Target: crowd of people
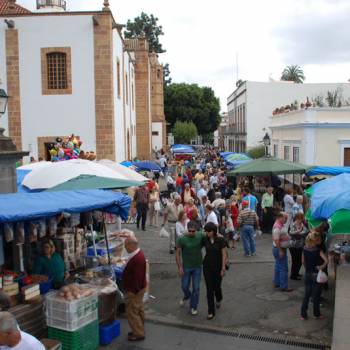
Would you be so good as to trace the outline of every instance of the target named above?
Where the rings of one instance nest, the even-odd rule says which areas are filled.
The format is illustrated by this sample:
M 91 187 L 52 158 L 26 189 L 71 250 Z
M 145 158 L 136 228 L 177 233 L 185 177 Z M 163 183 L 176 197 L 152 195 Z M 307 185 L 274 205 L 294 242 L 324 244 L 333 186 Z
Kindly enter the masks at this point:
M 150 226 L 159 226 L 160 212 L 162 216 L 161 225 L 169 235 L 169 252 L 176 255 L 176 261 L 182 282 L 183 297 L 180 302 L 181 306 L 189 303 L 190 314 L 196 315 L 199 301 L 199 289 L 202 269 L 207 291 L 208 319 L 212 319 L 222 300 L 221 282 L 229 266 L 228 249 L 235 249 L 240 239 L 243 246 L 244 256 L 249 257 L 257 254 L 256 235 L 270 234 L 272 239 L 272 254 L 275 260 L 273 281 L 274 287 L 282 292 L 293 292 L 289 285 L 289 279 L 302 280 L 300 269 L 304 266 L 305 297 L 300 312 L 301 319 L 307 319 L 307 307 L 312 297 L 314 317 L 322 318 L 319 307 L 322 289 L 328 286 L 317 281 L 318 271 L 327 271 L 327 259 L 324 241 L 327 228 L 323 225 L 316 229 L 310 231 L 304 214 L 309 204 L 301 187 L 290 184 L 281 186 L 281 181 L 277 178 L 241 178 L 239 183 L 236 178 L 228 178 L 225 164 L 216 149 L 204 149 L 191 159 L 171 161 L 163 153 L 159 160 L 162 170 L 162 176 L 167 186 L 167 191 L 160 192 L 158 181 L 156 177 L 135 192 L 134 201 L 137 213 L 136 227 L 146 231 L 146 221 L 149 216 Z M 291 258 L 291 269 L 288 268 L 288 250 Z

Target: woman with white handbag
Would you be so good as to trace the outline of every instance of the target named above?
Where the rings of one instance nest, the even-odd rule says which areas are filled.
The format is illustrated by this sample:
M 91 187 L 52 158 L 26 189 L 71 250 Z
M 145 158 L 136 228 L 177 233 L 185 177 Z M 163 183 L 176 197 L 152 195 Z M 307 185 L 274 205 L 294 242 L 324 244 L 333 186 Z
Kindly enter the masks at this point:
M 313 303 L 313 310 L 314 318 L 318 319 L 322 319 L 324 318 L 320 311 L 320 300 L 322 289 L 322 283 L 327 282 L 327 277 L 322 270 L 327 266 L 328 261 L 325 254 L 317 245 L 317 238 L 314 232 L 308 234 L 303 251 L 302 261 L 305 269 L 305 274 L 304 281 L 305 289 L 303 302 L 301 308 L 301 320 L 307 320 L 308 316 L 307 313 L 309 301 L 312 296 Z

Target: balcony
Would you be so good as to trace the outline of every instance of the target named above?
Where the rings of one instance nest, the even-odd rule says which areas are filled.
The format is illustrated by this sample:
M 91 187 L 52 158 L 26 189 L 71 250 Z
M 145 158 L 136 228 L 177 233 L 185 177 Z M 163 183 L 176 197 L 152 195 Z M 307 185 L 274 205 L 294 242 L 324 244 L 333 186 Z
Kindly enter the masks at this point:
M 237 127 L 227 127 L 224 131 L 224 135 L 236 135 L 245 136 L 247 135 L 246 131 L 239 131 L 238 132 Z
M 66 9 L 66 1 L 64 0 L 37 0 L 37 9 L 39 9 L 43 7 L 59 7 L 64 9 L 65 11 Z

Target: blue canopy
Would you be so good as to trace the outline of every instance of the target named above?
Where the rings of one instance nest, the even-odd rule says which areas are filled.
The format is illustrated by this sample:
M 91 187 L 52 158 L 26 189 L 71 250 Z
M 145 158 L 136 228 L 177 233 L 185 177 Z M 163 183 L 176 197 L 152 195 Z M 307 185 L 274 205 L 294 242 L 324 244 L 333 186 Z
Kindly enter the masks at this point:
M 321 181 L 313 185 L 312 189 L 311 208 L 311 212 L 313 218 L 320 219 L 327 219 L 331 217 L 337 210 L 342 209 L 350 209 L 350 174 L 342 174 L 326 180 Z
M 317 166 L 306 172 L 307 177 L 308 176 L 312 176 L 325 175 L 336 176 L 345 173 L 350 173 L 350 167 L 345 167 L 337 166 L 333 167 L 329 166 Z
M 221 152 L 219 153 L 222 158 L 224 158 L 229 155 L 232 154 L 234 154 L 234 152 Z
M 133 162 L 133 165 L 138 168 L 139 171 L 149 171 L 160 172 L 161 170 L 160 166 L 155 163 L 156 162 L 146 161 L 140 161 L 136 162 Z
M 124 220 L 127 219 L 131 203 L 131 198 L 122 193 L 118 192 L 99 190 L 86 190 L 82 191 L 67 191 L 49 192 L 27 193 L 0 194 L 0 223 L 21 221 L 34 220 L 44 217 L 48 217 L 57 215 L 63 212 L 74 213 L 79 213 L 94 210 L 101 210 L 121 216 Z
M 195 154 L 196 152 L 193 147 L 189 145 L 176 144 L 171 147 L 171 151 L 174 153 L 189 154 Z

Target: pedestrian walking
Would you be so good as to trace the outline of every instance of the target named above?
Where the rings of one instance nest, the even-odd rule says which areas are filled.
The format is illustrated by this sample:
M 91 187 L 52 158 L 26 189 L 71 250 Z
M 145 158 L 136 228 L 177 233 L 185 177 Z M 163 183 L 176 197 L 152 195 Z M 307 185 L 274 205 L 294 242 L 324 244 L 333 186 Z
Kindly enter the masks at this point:
M 242 204 L 242 209 L 239 214 L 237 221 L 237 225 L 240 230 L 243 244 L 244 252 L 245 256 L 249 257 L 250 256 L 254 256 L 256 253 L 255 233 L 255 229 L 260 229 L 259 220 L 256 212 L 249 207 L 249 202 L 243 199 Z
M 252 196 L 250 188 L 246 187 L 245 190 L 245 194 L 242 200 L 248 202 L 248 205 L 250 209 L 256 212 L 256 207 L 257 209 L 258 202 L 257 198 L 253 195 Z
M 284 207 L 284 211 L 287 215 L 287 220 L 286 225 L 289 230 L 292 220 L 293 216 L 293 207 L 295 203 L 292 194 L 293 196 L 293 191 L 290 187 L 289 189 L 287 189 L 286 193 L 283 198 Z
M 134 235 L 130 235 L 125 241 L 124 245 L 127 252 L 129 254 L 127 263 L 124 269 L 122 278 L 124 290 L 126 309 L 126 314 L 131 331 L 128 335 L 128 341 L 140 341 L 145 339 L 144 318 L 144 306 L 143 299 L 147 284 L 146 277 L 146 260 L 143 252 L 139 249 L 137 239 Z
M 140 186 L 136 191 L 134 195 L 134 201 L 136 202 L 137 218 L 137 229 L 141 228 L 140 227 L 140 220 L 141 222 L 141 226 L 143 231 L 147 230 L 146 229 L 146 226 L 147 214 L 149 203 L 149 192 L 146 186 Z
M 288 287 L 288 264 L 287 249 L 289 246 L 290 238 L 288 234 L 288 228 L 286 224 L 287 223 L 288 215 L 282 212 L 277 215 L 275 223 L 273 227 L 272 235 L 273 245 L 272 251 L 275 259 L 274 276 L 274 284 L 275 288 L 279 288 L 283 292 L 291 292 L 294 290 Z
M 200 284 L 202 269 L 202 248 L 203 234 L 199 231 L 196 230 L 196 223 L 190 221 L 187 226 L 187 234 L 182 236 L 177 240 L 176 257 L 176 261 L 179 274 L 181 278 L 181 286 L 183 293 L 183 297 L 180 302 L 180 306 L 184 306 L 189 300 L 190 312 L 193 316 L 198 314 L 198 309 L 200 288 Z M 192 285 L 192 291 L 190 288 Z
M 181 195 L 182 199 L 182 203 L 185 205 L 192 199 L 196 199 L 196 195 L 193 189 L 191 188 L 189 183 L 186 183 L 185 186 L 184 190 Z
M 180 237 L 187 233 L 187 225 L 190 220 L 188 218 L 185 212 L 184 211 L 180 211 L 178 217 L 178 219 L 175 226 L 176 238 L 176 240 Z
M 320 311 L 320 300 L 322 288 L 322 284 L 317 282 L 317 276 L 318 272 L 323 270 L 326 268 L 328 261 L 326 256 L 322 250 L 317 246 L 317 240 L 314 234 L 310 233 L 306 238 L 305 246 L 303 252 L 302 258 L 305 271 L 304 284 L 305 286 L 304 297 L 301 308 L 301 320 L 307 320 L 308 316 L 307 311 L 310 298 L 312 297 L 313 307 L 313 314 L 315 318 L 320 319 L 324 318 Z
M 293 280 L 301 280 L 301 275 L 299 274 L 302 263 L 302 255 L 304 244 L 305 238 L 308 232 L 307 228 L 304 224 L 304 215 L 301 213 L 297 213 L 294 217 L 293 223 L 291 225 L 290 229 L 289 234 L 291 238 L 289 250 L 290 252 L 292 262 L 291 265 L 291 273 L 290 278 Z
M 154 188 L 152 188 L 149 193 L 149 216 L 150 226 L 158 226 L 158 215 L 160 208 L 159 196 L 159 192 Z
M 263 195 L 262 198 L 261 207 L 263 211 L 263 218 L 262 222 L 263 226 L 263 232 L 266 233 L 271 233 L 274 221 L 274 200 L 273 187 L 269 186 L 266 191 Z
M 205 249 L 205 256 L 203 262 L 203 275 L 204 275 L 207 292 L 207 296 L 208 312 L 207 319 L 210 320 L 214 318 L 216 309 L 220 308 L 223 297 L 221 285 L 226 270 L 227 246 L 225 240 L 222 236 L 218 236 L 217 227 L 211 222 L 205 225 L 204 230 L 206 235 L 203 239 L 203 246 Z
M 175 226 L 180 212 L 185 210 L 181 202 L 181 197 L 178 193 L 173 193 L 170 198 L 167 202 L 163 213 L 164 217 L 163 226 L 168 226 L 169 238 L 169 250 L 170 254 L 174 254 L 176 243 L 176 239 Z
M 206 210 L 206 217 L 205 222 L 206 224 L 210 222 L 211 222 L 217 226 L 215 227 L 219 227 L 218 215 L 215 213 L 214 208 L 211 204 L 206 204 L 205 208 Z

